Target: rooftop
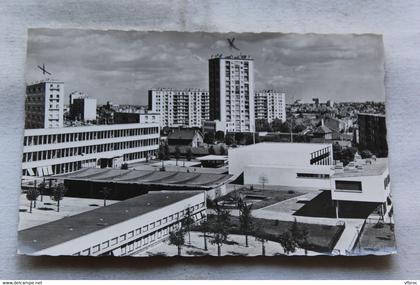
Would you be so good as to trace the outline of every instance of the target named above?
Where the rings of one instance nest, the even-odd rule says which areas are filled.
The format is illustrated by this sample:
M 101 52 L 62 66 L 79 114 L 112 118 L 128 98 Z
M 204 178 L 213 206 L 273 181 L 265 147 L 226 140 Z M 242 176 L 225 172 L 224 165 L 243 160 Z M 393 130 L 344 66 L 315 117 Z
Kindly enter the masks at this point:
M 56 178 L 83 181 L 94 181 L 106 183 L 122 183 L 155 185 L 182 186 L 193 186 L 198 187 L 213 188 L 228 182 L 232 175 L 226 174 L 201 173 L 169 171 L 147 170 L 131 170 L 112 169 L 90 168 L 84 168 L 80 170 L 72 173 L 56 176 Z
M 235 149 L 229 150 L 234 152 L 239 150 L 256 151 L 260 150 L 271 151 L 283 152 L 287 153 L 294 152 L 311 152 L 319 150 L 327 147 L 331 147 L 331 144 L 323 143 L 294 143 L 272 142 L 264 142 L 242 147 L 239 147 Z
M 366 176 L 376 176 L 380 175 L 384 173 L 388 167 L 388 158 L 376 158 L 376 160 L 371 159 L 369 160 L 362 160 L 354 164 L 359 166 L 361 168 L 353 167 L 347 167 L 349 166 L 344 167 L 343 172 L 335 172 L 332 177 L 335 178 L 351 177 Z
M 385 115 L 383 114 L 366 113 L 358 113 L 358 115 L 370 116 L 381 117 L 385 118 Z
M 192 129 L 177 129 L 168 135 L 168 140 L 172 139 L 181 140 L 192 140 L 196 134 L 199 134 L 199 131 Z
M 186 192 L 179 191 L 175 192 L 168 192 L 162 191 L 160 192 L 153 192 L 136 197 L 104 207 L 99 208 L 79 214 L 27 229 L 18 232 L 18 236 L 19 250 L 24 253 L 31 253 L 45 249 L 80 237 L 126 221 L 183 200 L 194 196 L 200 193 L 200 191 Z
M 228 160 L 228 156 L 226 155 L 205 155 L 207 156 L 197 157 L 196 160 L 203 161 L 201 160 L 208 161 L 219 161 L 224 160 L 222 161 Z

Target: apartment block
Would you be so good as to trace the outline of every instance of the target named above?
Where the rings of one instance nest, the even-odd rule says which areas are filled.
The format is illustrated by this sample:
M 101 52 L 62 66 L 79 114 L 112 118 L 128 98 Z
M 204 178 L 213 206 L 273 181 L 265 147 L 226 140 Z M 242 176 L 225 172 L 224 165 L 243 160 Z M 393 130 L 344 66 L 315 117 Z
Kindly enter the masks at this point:
M 64 97 L 64 83 L 56 80 L 46 79 L 46 80 L 33 84 L 27 86 L 26 90 L 25 105 L 25 129 L 46 128 L 59 128 L 63 127 Z
M 255 119 L 264 119 L 271 123 L 275 119 L 279 119 L 283 122 L 287 121 L 286 120 L 286 107 L 285 94 L 286 93 L 272 90 L 262 90 L 264 91 L 259 91 L 255 93 Z
M 201 127 L 204 121 L 209 119 L 209 95 L 208 91 L 197 89 L 162 89 L 155 89 L 149 90 L 149 109 L 151 112 L 160 114 L 160 123 L 161 127 Z
M 217 55 L 209 59 L 209 73 L 210 121 L 221 121 L 226 127 L 226 132 L 255 132 L 254 92 L 253 59 L 248 56 L 243 55 L 235 56 L 229 56 Z

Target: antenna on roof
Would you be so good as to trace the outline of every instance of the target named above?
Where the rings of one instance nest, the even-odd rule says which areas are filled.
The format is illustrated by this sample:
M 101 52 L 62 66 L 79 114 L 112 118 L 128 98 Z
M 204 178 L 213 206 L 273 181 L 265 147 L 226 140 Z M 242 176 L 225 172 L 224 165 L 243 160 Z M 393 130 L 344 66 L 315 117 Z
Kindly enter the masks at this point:
M 43 75 L 48 74 L 49 75 L 53 75 L 51 73 L 46 70 L 45 65 L 46 64 L 42 64 L 42 67 L 38 65 L 37 67 L 43 72 Z

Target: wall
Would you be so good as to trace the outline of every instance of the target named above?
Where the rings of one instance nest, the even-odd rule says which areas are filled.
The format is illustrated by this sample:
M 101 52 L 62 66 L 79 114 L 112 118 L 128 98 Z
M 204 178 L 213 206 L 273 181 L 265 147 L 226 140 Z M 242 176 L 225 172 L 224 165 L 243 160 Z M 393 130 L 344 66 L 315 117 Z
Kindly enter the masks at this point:
M 346 279 L 362 278 L 369 279 L 420 279 L 420 248 L 419 243 L 420 229 L 418 225 L 420 193 L 418 143 L 420 136 L 420 118 L 418 114 L 420 82 L 420 55 L 419 50 L 420 2 L 415 0 L 328 1 L 324 0 L 298 1 L 293 0 L 275 1 L 254 1 L 250 0 L 218 1 L 111 0 L 95 1 L 80 1 L 29 0 L 25 1 L 2 1 L 0 23 L 0 57 L 2 64 L 0 71 L 0 128 L 1 132 L 0 141 L 3 150 L 0 154 L 0 176 L 2 183 L 0 242 L 1 246 L 0 278 L 41 279 L 206 279 L 222 278 L 227 279 L 327 279 L 331 278 Z M 24 114 L 24 67 L 26 51 L 26 27 L 95 27 L 103 29 L 181 30 L 188 31 L 201 30 L 222 32 L 237 31 L 270 32 L 365 33 L 382 33 L 384 37 L 386 64 L 387 119 L 391 180 L 395 210 L 398 254 L 391 257 L 330 258 L 326 257 L 308 258 L 190 258 L 161 258 L 143 259 L 123 258 L 116 260 L 112 258 L 57 258 L 16 256 L 18 209 Z
M 332 174 L 331 166 L 318 166 L 318 165 L 310 167 L 282 167 L 258 165 L 250 165 L 244 168 L 244 184 L 248 184 L 261 185 L 260 177 L 266 177 L 267 181 L 265 185 L 275 185 L 297 187 L 309 187 L 314 189 L 314 191 L 319 191 L 319 189 L 330 189 L 330 179 L 310 178 L 303 178 L 297 177 L 297 173 L 327 174 L 330 175 Z

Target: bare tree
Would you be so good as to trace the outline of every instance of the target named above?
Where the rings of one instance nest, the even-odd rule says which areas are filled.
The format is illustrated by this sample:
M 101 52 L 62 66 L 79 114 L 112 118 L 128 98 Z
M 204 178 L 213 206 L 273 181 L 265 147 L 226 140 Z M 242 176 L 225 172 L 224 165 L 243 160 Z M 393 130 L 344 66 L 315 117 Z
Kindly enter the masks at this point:
M 254 227 L 253 230 L 255 238 L 255 239 L 261 243 L 262 255 L 263 256 L 267 255 L 266 254 L 266 250 L 265 246 L 266 240 L 262 234 L 263 233 L 263 229 L 262 229 L 261 225 L 258 225 Z
M 184 229 L 188 234 L 188 238 L 189 242 L 187 243 L 191 244 L 191 234 L 190 236 L 191 231 L 191 227 L 194 225 L 195 221 L 192 217 L 192 214 L 190 208 L 187 208 L 185 217 L 182 221 L 182 226 Z
M 288 255 L 291 253 L 294 253 L 296 250 L 296 246 L 297 246 L 290 231 L 287 231 L 285 232 L 279 236 L 279 241 L 283 249 L 285 254 Z
M 252 204 L 247 205 L 246 201 L 245 203 L 240 197 L 238 200 L 239 218 L 240 224 L 240 228 L 241 232 L 245 235 L 245 246 L 248 247 L 248 236 L 252 230 L 253 223 L 252 222 L 252 217 L 251 212 L 252 208 Z
M 51 198 L 52 200 L 57 202 L 57 212 L 59 212 L 60 208 L 60 202 L 63 198 L 65 194 L 66 190 L 65 184 L 61 183 L 54 187 L 51 194 Z
M 178 256 L 181 256 L 182 246 L 186 245 L 185 244 L 185 239 L 184 235 L 185 235 L 184 231 L 182 227 L 179 227 L 177 230 L 170 232 L 169 239 L 170 244 L 173 245 L 177 246 L 178 252 Z
M 32 213 L 33 202 L 38 198 L 39 194 L 39 192 L 37 188 L 31 188 L 27 190 L 26 197 L 30 202 L 30 213 Z
M 266 175 L 264 174 L 263 174 L 259 177 L 259 178 L 260 185 L 261 183 L 264 191 L 265 184 L 268 183 L 268 179 Z
M 100 192 L 102 193 L 103 197 L 103 205 L 105 208 L 106 204 L 106 201 L 109 196 L 111 192 L 111 188 L 105 185 L 106 186 L 103 186 L 101 191 Z

